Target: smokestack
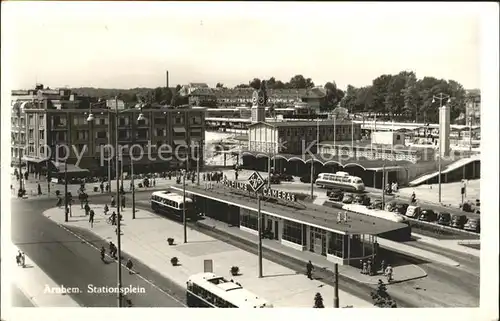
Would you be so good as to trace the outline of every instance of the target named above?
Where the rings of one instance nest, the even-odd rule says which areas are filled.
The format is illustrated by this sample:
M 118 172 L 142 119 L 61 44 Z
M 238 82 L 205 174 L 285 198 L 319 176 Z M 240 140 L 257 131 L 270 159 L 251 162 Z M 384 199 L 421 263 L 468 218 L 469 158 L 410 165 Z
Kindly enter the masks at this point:
M 169 88 L 169 72 L 167 69 L 166 74 L 166 87 Z

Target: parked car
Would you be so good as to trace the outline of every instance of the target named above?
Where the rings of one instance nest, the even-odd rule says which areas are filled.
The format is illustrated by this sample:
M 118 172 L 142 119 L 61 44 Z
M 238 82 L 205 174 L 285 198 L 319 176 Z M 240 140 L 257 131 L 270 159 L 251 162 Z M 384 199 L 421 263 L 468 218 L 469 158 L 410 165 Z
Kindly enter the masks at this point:
M 413 218 L 418 218 L 420 215 L 421 209 L 419 206 L 415 206 L 411 205 L 407 207 L 406 216 Z
M 480 218 L 471 218 L 465 223 L 464 227 L 464 231 L 465 230 L 478 233 L 480 232 Z
M 450 226 L 455 228 L 462 229 L 463 229 L 465 224 L 467 220 L 467 216 L 465 215 L 453 215 L 451 221 Z
M 354 197 L 354 203 L 362 205 L 367 206 L 370 204 L 370 198 L 364 194 L 356 194 Z
M 392 210 L 393 212 L 404 215 L 406 214 L 409 204 L 405 203 L 396 203 L 393 209 Z
M 332 201 L 338 201 L 338 202 L 342 201 L 344 194 L 341 190 L 337 190 L 333 189 L 335 190 L 328 190 L 326 194 Z
M 370 209 L 377 209 L 381 210 L 382 208 L 382 201 L 378 199 L 373 201 L 372 202 L 368 207 Z
M 300 178 L 300 181 L 304 183 L 311 183 L 310 177 L 310 173 L 309 175 L 305 175 Z M 314 182 L 317 178 L 317 175 L 314 176 Z
M 271 179 L 271 184 L 280 184 L 281 182 L 281 180 L 279 176 L 277 175 L 273 175 L 269 178 Z M 267 183 L 268 179 L 266 177 L 264 180 L 267 185 Z
M 294 181 L 294 179 L 292 175 L 288 174 L 284 174 L 282 173 L 277 175 L 281 181 L 292 182 Z
M 425 209 L 423 210 L 422 210 L 418 218 L 419 220 L 429 222 L 433 222 L 437 221 L 438 218 L 436 213 L 433 210 L 429 209 Z
M 351 204 L 353 202 L 354 198 L 352 194 L 350 193 L 345 193 L 343 198 L 342 201 L 345 204 Z
M 441 212 L 438 214 L 438 218 L 437 223 L 440 225 L 449 226 L 451 222 L 451 218 L 452 218 L 450 213 L 446 212 Z

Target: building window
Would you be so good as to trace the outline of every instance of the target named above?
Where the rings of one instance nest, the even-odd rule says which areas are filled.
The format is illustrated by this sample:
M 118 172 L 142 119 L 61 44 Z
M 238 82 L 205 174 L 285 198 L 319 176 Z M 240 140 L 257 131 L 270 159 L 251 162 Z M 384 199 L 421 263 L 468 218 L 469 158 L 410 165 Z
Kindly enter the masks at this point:
M 97 132 L 96 133 L 96 138 L 100 139 L 107 138 L 107 132 L 105 131 L 99 131 Z
M 156 131 L 156 136 L 163 137 L 161 136 L 166 136 L 165 131 L 166 130 L 162 129 L 157 128 Z
M 118 120 L 119 126 L 128 126 L 129 124 L 129 117 L 127 116 L 120 116 Z
M 83 116 L 75 116 L 73 119 L 74 126 L 75 125 L 86 125 L 87 123 L 87 121 L 85 117 Z
M 129 131 L 127 130 L 119 130 L 118 133 L 118 138 L 121 139 L 128 139 L 129 137 Z
M 78 131 L 77 132 L 77 140 L 88 140 L 89 134 L 89 132 L 85 130 L 80 130 Z
M 147 126 L 148 124 L 147 119 L 141 119 L 143 120 L 138 120 L 138 122 L 137 122 L 139 126 Z
M 146 129 L 139 129 L 137 132 L 137 138 L 140 139 L 148 139 L 148 130 Z
M 245 209 L 240 209 L 241 222 L 240 225 L 247 228 L 254 230 L 258 230 L 258 220 L 257 215 L 255 212 Z
M 58 132 L 56 135 L 56 140 L 59 142 L 66 142 L 66 132 Z
M 283 239 L 290 242 L 301 245 L 303 244 L 303 229 L 302 224 L 294 222 L 287 220 L 283 220 L 284 224 L 282 239 Z
M 45 130 L 39 130 L 39 139 L 44 140 L 45 138 Z
M 162 118 L 158 117 L 154 119 L 154 123 L 158 125 L 162 125 L 166 124 L 165 119 L 166 118 Z
M 39 125 L 42 125 L 44 122 L 44 115 L 39 115 Z
M 53 119 L 52 123 L 53 127 L 63 127 L 67 125 L 66 121 L 66 117 L 58 116 L 60 115 L 55 115 L 54 117 L 53 115 Z
M 34 138 L 34 131 L 33 129 L 29 129 L 28 135 L 28 139 L 31 140 L 35 139 Z
M 329 238 L 328 250 L 328 254 L 334 255 L 338 257 L 343 258 L 343 252 L 344 244 L 343 239 L 344 241 L 344 235 L 339 234 L 331 232 L 328 232 Z
M 179 124 L 184 124 L 184 117 L 180 116 L 176 116 L 174 120 L 174 124 L 178 125 Z
M 191 123 L 191 124 L 200 125 L 202 124 L 201 117 L 199 116 L 194 116 L 193 118 L 192 116 Z

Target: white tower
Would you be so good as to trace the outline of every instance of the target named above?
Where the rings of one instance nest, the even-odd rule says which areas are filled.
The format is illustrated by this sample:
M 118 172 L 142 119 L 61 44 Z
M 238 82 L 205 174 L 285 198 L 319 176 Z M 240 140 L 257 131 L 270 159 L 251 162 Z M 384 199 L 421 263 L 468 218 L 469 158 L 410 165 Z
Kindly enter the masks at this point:
M 449 137 L 450 139 L 450 109 L 448 106 L 444 105 L 439 108 L 439 151 L 441 157 L 449 156 L 450 144 Z
M 265 107 L 267 100 L 267 98 L 265 86 L 265 82 L 263 81 L 262 81 L 260 89 L 254 91 L 252 97 L 251 118 L 251 122 L 254 123 L 261 122 L 265 122 Z

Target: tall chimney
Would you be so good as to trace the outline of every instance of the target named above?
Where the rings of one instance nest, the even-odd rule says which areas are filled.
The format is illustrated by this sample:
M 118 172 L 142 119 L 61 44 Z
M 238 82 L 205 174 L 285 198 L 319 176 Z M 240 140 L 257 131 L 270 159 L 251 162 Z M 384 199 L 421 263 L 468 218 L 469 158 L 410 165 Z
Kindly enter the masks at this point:
M 166 74 L 166 87 L 169 88 L 169 72 L 167 69 Z

